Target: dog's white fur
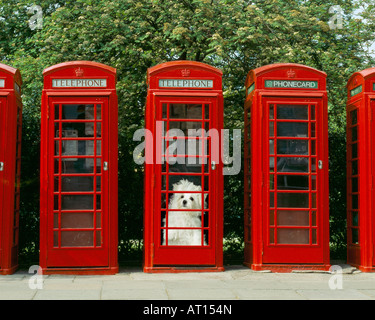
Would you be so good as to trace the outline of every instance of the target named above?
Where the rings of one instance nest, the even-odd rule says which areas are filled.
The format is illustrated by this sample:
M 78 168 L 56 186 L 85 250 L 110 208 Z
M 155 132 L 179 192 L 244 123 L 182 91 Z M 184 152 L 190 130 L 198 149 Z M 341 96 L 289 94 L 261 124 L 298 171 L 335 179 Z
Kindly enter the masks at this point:
M 170 200 L 168 209 L 203 209 L 204 203 L 202 205 L 202 198 L 201 187 L 195 185 L 187 180 L 183 179 L 173 185 L 173 191 L 197 191 L 200 193 L 174 193 Z M 201 218 L 202 212 L 200 211 L 172 211 L 168 210 L 168 227 L 193 228 L 200 228 L 202 224 Z M 168 245 L 201 245 L 202 233 L 201 229 L 168 229 Z M 163 245 L 166 245 L 166 230 L 163 230 Z M 163 226 L 165 226 L 165 219 L 163 219 Z M 206 240 L 203 245 L 207 245 Z

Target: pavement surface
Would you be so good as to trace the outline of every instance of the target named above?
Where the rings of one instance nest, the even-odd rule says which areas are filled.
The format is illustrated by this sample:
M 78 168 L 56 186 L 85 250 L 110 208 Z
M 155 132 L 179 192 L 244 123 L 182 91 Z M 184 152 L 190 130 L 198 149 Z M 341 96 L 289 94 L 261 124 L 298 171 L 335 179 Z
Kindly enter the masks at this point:
M 265 271 L 257 272 L 243 266 L 227 266 L 225 272 L 189 273 L 167 273 L 155 274 L 143 273 L 142 268 L 120 268 L 120 272 L 115 275 L 47 275 L 39 277 L 25 270 L 20 270 L 12 275 L 0 276 L 0 300 L 154 300 L 286 300 L 375 300 L 375 273 L 363 273 L 350 266 L 341 264 L 338 272 L 310 272 L 274 273 Z

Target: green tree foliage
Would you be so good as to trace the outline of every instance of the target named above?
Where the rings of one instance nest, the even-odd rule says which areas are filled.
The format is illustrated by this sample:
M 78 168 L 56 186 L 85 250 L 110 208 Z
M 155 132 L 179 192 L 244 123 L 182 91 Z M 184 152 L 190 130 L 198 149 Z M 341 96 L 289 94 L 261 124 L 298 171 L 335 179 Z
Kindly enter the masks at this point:
M 182 59 L 201 61 L 222 69 L 225 101 L 225 127 L 229 129 L 243 129 L 244 81 L 249 70 L 271 63 L 286 62 L 301 63 L 324 71 L 328 74 L 330 149 L 330 174 L 331 238 L 334 248 L 345 248 L 345 125 L 346 81 L 353 72 L 367 68 L 373 64 L 373 59 L 366 50 L 366 46 L 374 37 L 374 5 L 371 0 L 361 1 L 361 8 L 357 1 L 259 0 L 86 0 L 45 0 L 39 3 L 29 0 L 0 0 L 0 61 L 21 69 L 24 81 L 23 92 L 24 109 L 22 183 L 21 248 L 23 253 L 34 252 L 38 246 L 39 184 L 38 176 L 39 160 L 40 100 L 43 81 L 42 76 L 43 69 L 57 63 L 75 60 L 91 60 L 114 66 L 118 72 L 119 120 L 119 209 L 120 258 L 140 258 L 132 240 L 140 247 L 142 238 L 143 176 L 142 168 L 133 162 L 132 152 L 137 143 L 132 140 L 134 130 L 142 128 L 146 91 L 146 72 L 149 67 L 166 61 Z M 225 177 L 225 237 L 242 239 L 243 211 L 243 172 L 236 176 Z M 28 22 L 32 15 L 27 10 L 36 3 L 43 8 L 43 29 L 30 30 Z M 328 23 L 333 14 L 328 11 L 332 5 L 339 5 L 344 9 L 343 29 L 330 30 Z M 355 15 L 359 8 L 363 17 Z

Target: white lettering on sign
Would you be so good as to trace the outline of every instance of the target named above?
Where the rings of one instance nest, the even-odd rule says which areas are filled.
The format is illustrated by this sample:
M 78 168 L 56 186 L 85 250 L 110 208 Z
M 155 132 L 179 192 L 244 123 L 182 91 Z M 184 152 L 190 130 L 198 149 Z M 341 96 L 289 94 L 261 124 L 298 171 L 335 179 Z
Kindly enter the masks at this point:
M 265 80 L 265 87 L 268 88 L 299 88 L 314 89 L 318 89 L 318 81 L 308 81 L 288 80 Z
M 5 86 L 5 80 L 4 79 L 0 79 L 0 88 L 4 88 Z
M 159 79 L 159 87 L 162 88 L 213 88 L 213 80 L 192 79 Z
M 103 88 L 107 87 L 107 79 L 53 79 L 52 82 L 52 87 L 55 88 L 63 88 L 70 87 L 77 88 L 86 87 L 99 88 Z

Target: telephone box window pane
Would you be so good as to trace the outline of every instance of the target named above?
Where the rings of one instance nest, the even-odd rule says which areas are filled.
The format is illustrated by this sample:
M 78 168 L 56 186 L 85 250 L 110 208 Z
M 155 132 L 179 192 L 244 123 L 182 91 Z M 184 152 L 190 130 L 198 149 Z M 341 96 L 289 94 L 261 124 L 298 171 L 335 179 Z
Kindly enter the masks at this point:
M 357 110 L 353 110 L 351 113 L 351 124 L 353 125 L 357 124 Z
M 94 155 L 94 141 L 70 140 L 63 140 L 62 143 L 62 156 L 87 155 Z M 56 144 L 55 155 L 59 155 L 59 141 L 56 141 Z M 101 152 L 100 148 L 101 146 L 100 141 L 97 141 L 97 153 L 99 156 Z
M 195 122 L 191 121 L 186 121 L 182 122 L 178 121 L 170 121 L 169 124 L 169 130 L 174 129 L 180 129 L 177 131 L 169 131 L 169 135 L 172 136 L 188 136 L 189 132 L 188 130 L 193 130 L 206 129 L 202 127 L 202 122 L 196 121 Z
M 309 226 L 310 222 L 309 221 L 309 211 L 298 211 L 282 210 L 278 210 L 277 213 L 277 225 L 280 226 Z
M 165 119 L 167 118 L 167 105 L 168 104 L 164 103 L 162 105 L 162 118 Z
M 271 120 L 274 119 L 274 105 L 272 104 L 271 103 L 270 108 L 269 117 Z
M 311 124 L 311 137 L 316 137 L 316 127 L 315 123 L 311 122 L 310 126 Z
M 273 208 L 274 206 L 274 194 L 272 191 L 270 194 L 270 207 Z
M 359 226 L 359 217 L 358 212 L 352 212 L 352 226 L 357 226 L 355 227 Z
M 269 136 L 272 137 L 274 136 L 274 122 L 270 122 L 269 127 Z
M 61 191 L 64 192 L 80 192 L 78 191 L 87 192 L 94 191 L 94 177 L 72 176 L 68 176 L 70 177 L 61 177 Z
M 315 120 L 316 119 L 315 112 L 315 106 L 312 105 L 311 108 L 311 120 Z
M 352 133 L 352 141 L 357 141 L 358 137 L 358 127 L 354 127 L 351 129 Z
M 101 191 L 101 176 L 96 176 L 96 191 Z
M 94 137 L 94 122 L 79 122 L 75 123 L 62 123 L 62 130 L 61 134 L 63 138 L 82 137 L 82 138 L 89 137 Z M 58 131 L 56 135 L 58 138 Z
M 357 143 L 353 144 L 352 145 L 352 158 L 357 158 L 358 154 L 358 148 Z
M 96 195 L 96 209 L 99 210 L 101 209 L 101 195 Z
M 93 235 L 93 231 L 62 231 L 61 234 L 61 247 L 92 247 L 94 238 Z
M 275 163 L 275 159 L 274 157 L 270 157 L 269 161 L 270 171 L 270 172 L 274 172 L 274 168 L 275 166 L 274 161 Z
M 55 106 L 55 119 L 59 119 L 60 115 L 59 106 L 58 104 L 56 105 Z
M 102 119 L 101 114 L 101 105 L 99 104 L 97 104 L 96 117 L 99 121 L 100 120 Z
M 284 122 L 279 122 L 277 125 L 277 136 L 280 137 L 308 137 L 308 123 Z
M 270 155 L 274 155 L 274 141 L 275 140 L 271 139 L 269 141 L 269 153 Z
M 92 104 L 63 104 L 62 107 L 62 119 L 81 120 L 90 120 L 94 119 L 94 105 Z
M 352 175 L 358 175 L 358 160 L 355 160 L 351 162 L 352 166 Z
M 90 158 L 89 159 L 81 158 L 65 158 L 61 159 L 61 168 L 62 174 L 75 174 L 75 173 L 79 174 L 90 173 L 94 173 L 94 169 L 93 165 L 94 163 L 94 159 Z M 55 159 L 55 168 L 58 168 L 59 159 Z M 100 165 L 101 161 L 102 160 L 98 159 L 97 160 L 99 168 L 100 170 Z M 56 174 L 57 173 L 59 172 L 55 170 Z
M 316 211 L 313 211 L 312 214 L 312 220 L 311 218 L 312 222 L 312 226 L 317 226 Z
M 277 242 L 280 244 L 309 244 L 309 229 L 292 229 L 285 228 L 281 229 L 278 229 L 277 236 Z
M 312 244 L 317 244 L 317 229 L 312 229 Z
M 274 210 L 270 210 L 269 220 L 269 224 L 270 226 L 274 226 L 275 225 L 274 218 Z
M 209 119 L 210 117 L 210 106 L 209 104 L 205 104 L 204 109 L 205 107 L 205 119 Z
M 88 210 L 92 210 L 93 208 L 93 195 L 61 195 L 61 209 L 64 210 L 83 210 L 87 209 Z
M 270 228 L 269 237 L 269 241 L 272 245 L 273 244 L 275 243 L 275 239 L 274 234 L 275 233 L 274 230 L 275 230 L 274 228 Z
M 61 228 L 93 228 L 93 213 L 91 212 L 84 212 L 76 213 L 65 212 L 61 213 Z
M 170 116 L 169 114 L 170 119 L 202 119 L 202 105 L 200 104 L 170 104 Z
M 175 162 L 174 163 L 170 162 L 168 166 L 169 170 L 168 171 L 170 173 L 178 173 L 180 172 L 185 174 L 186 173 L 201 173 L 202 171 L 202 165 L 205 173 L 208 173 L 209 166 L 207 162 L 208 162 L 207 159 L 203 158 L 187 158 L 189 159 L 185 159 L 185 163 L 181 163 Z M 165 173 L 167 172 L 167 164 L 165 162 L 162 166 L 162 172 Z
M 311 177 L 311 190 L 315 190 L 313 191 L 317 190 L 317 184 L 316 177 L 317 176 L 313 175 Z
M 58 210 L 59 208 L 59 195 L 54 195 L 54 210 Z
M 277 158 L 277 171 L 280 172 L 309 172 L 309 158 L 297 157 L 284 157 L 280 158 L 281 157 Z
M 317 208 L 317 194 L 315 193 L 311 193 L 311 207 L 315 209 Z
M 58 247 L 58 235 L 59 235 L 58 231 L 54 231 L 53 234 L 53 245 L 54 247 Z
M 101 234 L 102 235 L 101 231 L 96 231 L 96 246 L 98 247 L 102 246 L 102 238 Z
M 291 175 L 279 175 L 277 179 L 277 189 L 280 190 L 309 190 L 309 177 L 307 176 Z
M 311 155 L 316 155 L 316 142 L 315 140 L 311 140 Z
M 101 228 L 101 212 L 96 212 L 96 228 Z
M 277 119 L 291 119 L 308 120 L 308 106 L 306 105 L 277 105 Z
M 352 209 L 358 209 L 358 195 L 352 195 Z
M 358 192 L 358 178 L 356 177 L 357 178 L 353 178 L 351 179 L 352 183 L 352 192 L 354 193 Z
M 352 243 L 357 244 L 359 244 L 359 230 L 354 228 L 352 228 Z
M 308 140 L 278 140 L 277 143 L 277 153 L 280 154 L 289 154 L 304 155 L 308 155 L 309 153 L 309 144 Z
M 309 194 L 307 193 L 278 193 L 277 196 L 277 206 L 281 208 L 308 208 L 309 206 Z

